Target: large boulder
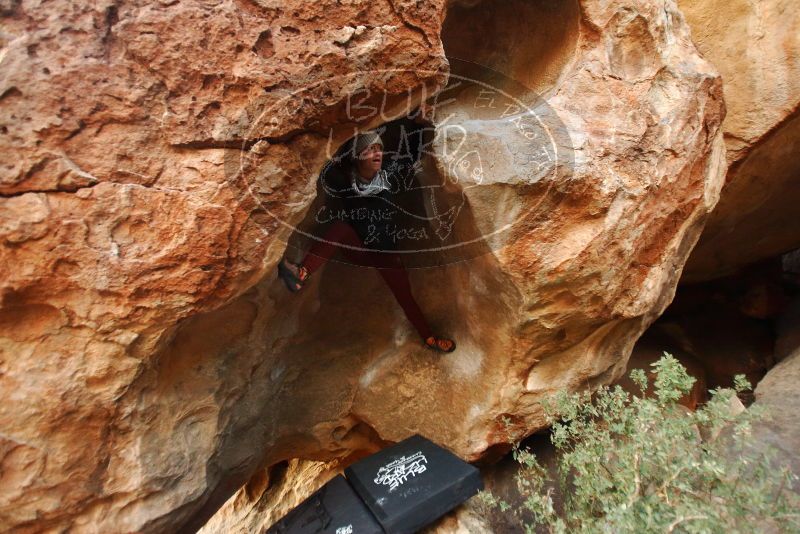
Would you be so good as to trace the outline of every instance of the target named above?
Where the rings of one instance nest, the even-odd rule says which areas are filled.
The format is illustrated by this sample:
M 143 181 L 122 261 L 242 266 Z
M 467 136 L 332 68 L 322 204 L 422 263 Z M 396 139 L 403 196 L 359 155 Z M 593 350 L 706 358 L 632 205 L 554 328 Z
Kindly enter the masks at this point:
M 754 450 L 759 453 L 767 451 L 774 455 L 772 460 L 775 467 L 787 466 L 798 478 L 794 479 L 792 489 L 800 495 L 800 427 L 797 423 L 797 415 L 800 410 L 800 393 L 798 386 L 800 379 L 800 296 L 794 298 L 779 319 L 776 346 L 776 355 L 782 360 L 771 369 L 757 385 L 754 392 L 756 401 L 753 405 L 760 406 L 765 412 L 766 416 L 754 424 L 752 430 Z
M 744 0 L 680 0 L 679 4 L 691 27 L 693 39 L 704 56 L 719 69 L 723 79 L 727 114 L 723 124 L 729 169 L 721 197 L 685 267 L 682 282 L 694 282 L 716 278 L 735 272 L 745 265 L 800 247 L 800 227 L 797 223 L 800 194 L 800 112 L 800 10 L 794 0 L 766 0 L 755 2 Z
M 14 531 L 194 531 L 247 481 L 256 488 L 263 469 L 291 458 L 330 460 L 377 448 L 418 431 L 470 461 L 495 454 L 513 440 L 546 425 L 538 401 L 555 391 L 613 381 L 623 372 L 633 343 L 671 301 L 682 267 L 720 193 L 725 167 L 720 124 L 724 114 L 720 77 L 695 49 L 682 16 L 672 0 L 538 3 L 524 9 L 491 10 L 485 2 L 459 2 L 443 33 L 444 3 L 400 1 L 380 3 L 199 0 L 195 2 L 8 4 L 3 8 L 1 147 L 15 158 L 4 162 L 0 179 L 0 264 L 7 266 L 0 281 L 0 524 Z M 456 121 L 466 145 L 491 172 L 462 175 L 448 155 L 454 139 L 438 136 L 425 166 L 461 208 L 451 235 L 480 237 L 467 256 L 446 256 L 443 266 L 411 272 L 414 292 L 434 327 L 458 340 L 457 352 L 443 356 L 424 348 L 375 271 L 332 261 L 296 296 L 275 279 L 274 268 L 292 232 L 314 201 L 316 175 L 330 151 L 354 132 L 399 116 L 447 83 L 449 64 L 444 54 L 462 35 L 481 35 L 468 25 L 486 23 L 484 38 L 499 45 L 480 60 L 498 74 L 484 95 L 479 79 L 437 110 L 437 134 Z M 538 156 L 520 123 L 541 111 L 551 148 L 569 157 Z M 524 106 L 505 117 L 474 99 L 511 94 Z M 501 81 L 541 72 L 537 95 Z M 354 120 L 350 95 L 382 111 Z M 552 36 L 534 42 L 535 55 L 521 47 L 531 33 Z
M 758 451 L 771 451 L 775 467 L 787 466 L 797 477 L 792 487 L 795 492 L 800 493 L 800 430 L 796 420 L 797 414 L 800 409 L 800 395 L 797 385 L 800 380 L 800 345 L 787 358 L 776 365 L 758 384 L 755 390 L 756 406 L 760 406 L 766 411 L 767 417 L 753 425 L 754 448 Z M 796 321 L 796 328 L 800 326 Z
M 546 426 L 538 402 L 553 392 L 613 381 L 624 371 L 633 343 L 671 300 L 682 265 L 719 193 L 725 168 L 723 143 L 718 128 L 723 112 L 719 80 L 712 68 L 696 55 L 681 16 L 673 4 L 617 2 L 602 6 L 590 1 L 579 4 L 541 2 L 490 10 L 490 3 L 462 2 L 451 4 L 442 35 L 450 58 L 472 55 L 497 72 L 518 78 L 525 69 L 548 74 L 536 88 L 542 99 L 497 74 L 488 88 L 481 84 L 481 68 L 450 61 L 452 77 L 465 83 L 436 109 L 437 132 L 456 123 L 463 137 L 438 136 L 425 160 L 429 183 L 440 183 L 449 207 L 462 209 L 451 229 L 461 243 L 482 235 L 482 249 L 444 252 L 440 268 L 412 270 L 414 293 L 438 330 L 455 335 L 459 349 L 441 357 L 424 351 L 377 274 L 345 263 L 329 264 L 297 304 L 279 288 L 272 293 L 291 318 L 292 336 L 275 327 L 283 377 L 277 428 L 289 434 L 295 455 L 315 445 L 301 441 L 309 427 L 319 446 L 336 455 L 385 440 L 397 441 L 415 432 L 423 433 L 470 461 L 500 456 L 515 439 Z M 509 93 L 556 123 L 571 143 L 571 156 L 557 173 L 536 159 L 510 119 L 502 117 Z M 249 497 L 243 487 L 207 526 L 207 531 L 248 530 L 273 501 L 260 496 Z M 455 145 L 484 164 L 482 173 L 463 173 L 448 155 Z M 514 43 L 541 32 L 552 38 L 550 51 L 534 37 L 531 44 L 543 52 L 532 56 Z M 486 43 L 509 43 L 489 52 L 473 44 L 482 27 Z M 520 35 L 493 34 L 518 29 Z
M 434 91 L 446 80 L 447 68 L 439 37 L 444 4 L 434 1 L 423 5 L 290 1 L 85 2 L 64 0 L 48 4 L 4 2 L 2 6 L 1 151 L 7 155 L 0 168 L 0 471 L 0 530 L 27 531 L 162 532 L 199 524 L 253 474 L 279 442 L 287 444 L 278 457 L 310 453 L 321 447 L 306 433 L 308 449 L 271 428 L 280 405 L 272 404 L 285 364 L 274 358 L 279 342 L 264 327 L 291 337 L 292 327 L 271 317 L 295 320 L 265 293 L 280 250 L 262 208 L 241 192 L 229 162 L 259 139 L 262 166 L 276 165 L 289 171 L 277 190 L 281 219 L 299 218 L 314 194 L 315 169 L 323 162 L 328 129 L 310 124 L 313 118 L 344 124 L 348 97 L 359 87 L 387 97 L 387 112 L 425 86 Z M 254 116 L 293 92 L 310 86 L 303 99 L 270 112 L 270 130 L 253 133 Z

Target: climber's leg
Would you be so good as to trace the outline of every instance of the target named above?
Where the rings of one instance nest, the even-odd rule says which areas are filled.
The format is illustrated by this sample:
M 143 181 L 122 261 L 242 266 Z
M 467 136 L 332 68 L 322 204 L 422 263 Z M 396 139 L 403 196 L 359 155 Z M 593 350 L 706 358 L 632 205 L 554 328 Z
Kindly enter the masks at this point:
M 364 244 L 353 227 L 344 221 L 336 221 L 328 230 L 321 240 L 316 241 L 300 265 L 306 269 L 309 275 L 315 271 L 333 256 L 338 247 L 347 259 L 357 265 L 375 267 L 391 290 L 409 320 L 424 340 L 433 335 L 431 330 L 424 316 L 412 294 L 407 272 L 404 268 L 400 254 L 379 252 L 364 249 Z M 355 248 L 342 247 L 338 244 L 344 244 Z
M 384 253 L 368 251 L 366 259 L 368 263 L 376 268 L 394 295 L 409 320 L 424 340 L 433 335 L 431 330 L 422 312 L 412 294 L 408 274 L 402 262 L 400 254 L 396 253 Z
M 412 294 L 407 273 L 404 268 L 382 268 L 378 270 L 394 294 L 396 299 L 403 309 L 407 317 L 424 340 L 433 335 L 432 331 Z
M 305 267 L 309 275 L 317 270 L 333 256 L 337 249 L 341 249 L 344 253 L 356 253 L 347 255 L 350 257 L 360 257 L 359 251 L 340 246 L 342 244 L 360 248 L 364 247 L 363 243 L 353 227 L 346 222 L 339 220 L 332 224 L 330 228 L 326 231 L 322 238 L 316 241 L 307 253 L 300 266 Z

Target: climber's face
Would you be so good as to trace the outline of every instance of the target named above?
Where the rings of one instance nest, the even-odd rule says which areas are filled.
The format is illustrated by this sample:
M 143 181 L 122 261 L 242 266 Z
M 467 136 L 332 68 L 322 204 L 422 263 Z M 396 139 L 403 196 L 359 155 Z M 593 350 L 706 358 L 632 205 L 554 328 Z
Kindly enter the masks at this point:
M 365 148 L 359 155 L 358 164 L 358 170 L 362 177 L 367 178 L 371 178 L 380 170 L 382 162 L 382 147 L 379 143 L 374 143 Z

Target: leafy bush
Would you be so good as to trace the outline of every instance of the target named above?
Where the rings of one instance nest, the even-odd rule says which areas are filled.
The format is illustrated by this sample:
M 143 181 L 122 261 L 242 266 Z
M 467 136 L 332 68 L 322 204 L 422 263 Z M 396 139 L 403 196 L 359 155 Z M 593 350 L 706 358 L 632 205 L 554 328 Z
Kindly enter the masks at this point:
M 525 501 L 521 508 L 512 510 L 526 532 L 637 532 L 688 532 L 707 533 L 769 531 L 800 532 L 800 508 L 789 486 L 796 477 L 786 468 L 776 469 L 772 454 L 749 444 L 752 422 L 767 415 L 755 405 L 747 410 L 730 410 L 736 394 L 751 388 L 743 376 L 737 376 L 735 389 L 715 389 L 708 403 L 692 413 L 677 403 L 695 381 L 674 357 L 665 352 L 663 358 L 652 364 L 656 375 L 652 396 L 648 394 L 648 376 L 640 368 L 629 373 L 642 394 L 633 396 L 619 387 L 602 387 L 594 393 L 560 393 L 542 405 L 552 426 L 551 440 L 558 454 L 557 479 L 552 481 L 534 454 L 514 443 L 513 456 L 521 464 L 515 480 Z M 480 507 L 485 513 L 496 507 L 505 512 L 513 507 L 488 491 L 480 492 Z M 562 498 L 553 499 L 555 489 Z M 523 514 L 534 521 L 522 521 Z

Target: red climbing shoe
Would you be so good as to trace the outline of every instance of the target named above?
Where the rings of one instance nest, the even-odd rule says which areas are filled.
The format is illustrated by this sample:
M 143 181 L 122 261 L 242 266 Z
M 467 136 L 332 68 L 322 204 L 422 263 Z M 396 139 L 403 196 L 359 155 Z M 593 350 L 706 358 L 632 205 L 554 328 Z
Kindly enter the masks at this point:
M 431 336 L 424 341 L 428 347 L 441 352 L 451 352 L 455 350 L 456 345 L 454 341 L 446 338 L 438 338 Z
M 304 266 L 299 266 L 288 261 L 289 260 L 282 259 L 278 265 L 278 276 L 283 279 L 288 289 L 293 292 L 299 291 L 302 287 L 309 274 L 307 270 Z M 296 266 L 297 276 L 292 270 L 289 265 Z

